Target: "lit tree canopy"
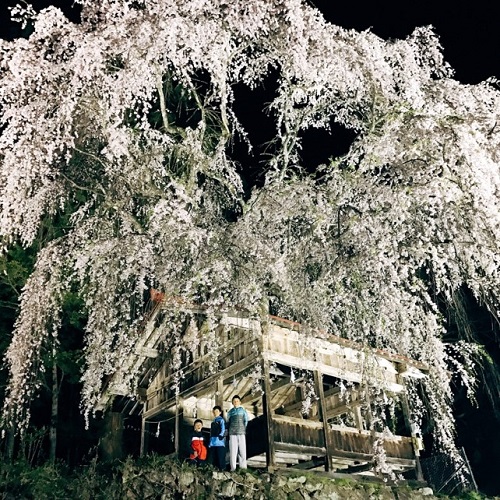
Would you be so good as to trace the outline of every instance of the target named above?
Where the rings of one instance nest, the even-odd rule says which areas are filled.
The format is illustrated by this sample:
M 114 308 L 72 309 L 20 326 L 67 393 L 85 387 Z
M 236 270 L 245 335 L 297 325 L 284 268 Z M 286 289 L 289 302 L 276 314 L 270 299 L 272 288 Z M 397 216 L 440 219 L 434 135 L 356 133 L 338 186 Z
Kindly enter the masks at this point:
M 457 291 L 465 286 L 497 318 L 499 307 L 500 170 L 500 96 L 494 81 L 468 86 L 456 82 L 442 56 L 438 40 L 430 28 L 418 28 L 406 40 L 384 41 L 368 31 L 360 33 L 328 24 L 318 11 L 299 0 L 103 0 L 82 0 L 82 22 L 73 25 L 54 7 L 34 15 L 34 31 L 29 38 L 0 43 L 0 232 L 4 249 L 18 241 L 31 246 L 42 221 L 71 213 L 71 225 L 39 253 L 35 270 L 26 285 L 7 360 L 11 377 L 4 418 L 17 418 L 34 392 L 42 347 L 57 337 L 62 297 L 68 289 L 79 289 L 87 312 L 83 409 L 91 412 L 106 374 L 115 372 L 123 356 L 132 350 L 142 316 L 143 293 L 151 284 L 171 295 L 215 307 L 239 305 L 256 312 L 268 297 L 277 313 L 346 338 L 420 360 L 432 368 L 423 386 L 435 420 L 437 441 L 445 450 L 454 448 L 449 381 L 450 366 L 471 383 L 467 366 L 472 349 L 464 343 L 449 349 L 442 339 L 447 326 L 438 308 L 437 296 L 452 304 Z M 244 172 L 233 152 L 234 140 L 250 142 L 236 112 L 235 85 L 255 88 L 271 72 L 277 76 L 277 87 L 267 110 L 276 127 L 275 140 L 265 167 L 265 179 L 244 190 Z M 333 121 L 357 134 L 347 153 L 313 171 L 301 162 L 301 137 L 308 128 L 328 129 Z

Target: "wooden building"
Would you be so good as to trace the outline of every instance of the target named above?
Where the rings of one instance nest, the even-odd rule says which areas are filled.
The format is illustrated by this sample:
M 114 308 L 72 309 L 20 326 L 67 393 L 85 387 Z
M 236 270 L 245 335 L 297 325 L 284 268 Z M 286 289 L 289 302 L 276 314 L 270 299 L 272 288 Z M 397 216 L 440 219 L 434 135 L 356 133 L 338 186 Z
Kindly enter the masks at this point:
M 133 355 L 123 361 L 122 370 L 108 380 L 98 410 L 111 407 L 114 417 L 118 412 L 125 418 L 139 414 L 142 423 L 140 452 L 178 453 L 185 456 L 189 442 L 189 434 L 195 419 L 201 418 L 207 430 L 212 419 L 211 408 L 217 404 L 224 408 L 224 416 L 231 407 L 232 396 L 238 393 L 250 418 L 247 430 L 247 453 L 250 466 L 274 467 L 290 467 L 345 472 L 369 471 L 373 466 L 374 442 L 381 439 L 386 455 L 386 462 L 396 471 L 415 470 L 417 478 L 421 478 L 418 461 L 418 439 L 411 435 L 404 381 L 409 377 L 425 377 L 426 367 L 415 361 L 380 351 L 370 351 L 352 342 L 322 333 L 305 332 L 299 324 L 269 315 L 259 320 L 239 312 L 219 314 L 217 327 L 208 335 L 190 339 L 191 349 L 177 349 L 165 336 L 171 304 L 164 300 L 157 303 L 146 324 Z M 370 393 L 367 389 L 367 382 L 383 389 L 381 393 L 392 407 L 391 433 L 370 425 Z M 137 374 L 137 394 L 131 397 L 123 386 L 124 373 Z M 203 330 L 204 309 L 192 307 L 189 312 Z M 184 337 L 189 338 L 189 326 L 186 322 Z

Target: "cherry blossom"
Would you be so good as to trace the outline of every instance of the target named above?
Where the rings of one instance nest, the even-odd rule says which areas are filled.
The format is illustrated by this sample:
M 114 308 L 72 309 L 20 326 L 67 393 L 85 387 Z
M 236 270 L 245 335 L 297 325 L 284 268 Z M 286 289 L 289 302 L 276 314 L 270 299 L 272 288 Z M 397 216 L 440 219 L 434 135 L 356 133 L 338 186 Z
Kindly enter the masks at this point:
M 71 213 L 71 227 L 39 253 L 35 271 L 26 284 L 7 362 L 11 375 L 4 412 L 4 422 L 22 419 L 35 390 L 41 349 L 56 338 L 62 298 L 69 286 L 80 290 L 87 315 L 82 411 L 92 413 L 105 376 L 114 373 L 134 347 L 143 317 L 143 296 L 151 285 L 184 303 L 205 304 L 213 329 L 222 309 L 239 306 L 258 316 L 265 301 L 280 315 L 370 347 L 408 356 L 429 366 L 429 376 L 421 381 L 423 392 L 410 387 L 413 418 L 418 425 L 427 404 L 435 422 L 435 442 L 448 453 L 455 450 L 449 370 L 458 372 L 472 389 L 475 377 L 443 339 L 448 326 L 438 308 L 436 293 L 452 304 L 455 292 L 465 286 L 498 319 L 500 284 L 499 128 L 500 98 L 495 79 L 471 86 L 458 83 L 442 55 L 438 39 L 430 28 L 418 28 L 406 40 L 384 41 L 369 31 L 359 33 L 327 23 L 317 10 L 298 0 L 104 0 L 81 0 L 82 22 L 74 25 L 54 6 L 33 14 L 34 30 L 29 38 L 0 43 L 0 233 L 3 249 L 17 241 L 31 246 L 43 220 Z M 276 145 L 266 165 L 265 181 L 248 192 L 232 149 L 234 137 L 248 137 L 235 110 L 234 85 L 258 86 L 271 71 L 278 75 L 278 85 L 268 109 L 276 128 Z M 300 160 L 302 131 L 328 127 L 332 120 L 357 133 L 347 153 L 310 172 Z M 172 316 L 164 334 L 182 336 L 181 321 Z M 467 361 L 474 358 L 474 346 L 457 346 Z M 130 374 L 129 389 L 132 394 L 135 373 Z M 189 313 L 179 305 L 178 318 Z

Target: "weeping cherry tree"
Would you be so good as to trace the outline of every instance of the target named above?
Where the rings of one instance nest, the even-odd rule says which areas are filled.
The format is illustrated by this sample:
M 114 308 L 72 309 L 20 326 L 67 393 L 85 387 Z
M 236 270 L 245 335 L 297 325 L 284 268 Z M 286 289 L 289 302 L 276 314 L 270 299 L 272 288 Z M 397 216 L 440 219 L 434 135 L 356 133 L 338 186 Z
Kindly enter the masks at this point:
M 433 420 L 435 445 L 449 454 L 455 450 L 450 380 L 455 373 L 473 394 L 476 345 L 464 341 L 445 343 L 447 325 L 438 301 L 453 304 L 457 293 L 466 287 L 494 318 L 498 318 L 500 289 L 500 129 L 500 95 L 493 79 L 477 85 L 461 85 L 443 58 L 437 37 L 430 28 L 418 28 L 407 39 L 384 41 L 369 31 L 359 33 L 327 23 L 319 11 L 300 0 L 76 0 L 82 6 L 81 23 L 71 23 L 54 6 L 37 13 L 29 8 L 16 13 L 35 27 L 28 39 L 0 42 L 0 234 L 3 252 L 16 243 L 32 246 L 41 223 L 70 213 L 70 225 L 39 252 L 36 265 L 23 291 L 13 338 L 5 359 L 11 375 L 3 413 L 3 424 L 26 426 L 30 401 L 38 388 L 43 351 L 56 344 L 63 297 L 68 290 L 78 290 L 87 313 L 82 410 L 91 415 L 106 375 L 114 373 L 134 346 L 143 316 L 143 296 L 151 285 L 188 303 L 203 303 L 210 310 L 240 306 L 257 315 L 266 300 L 279 315 L 364 345 L 411 357 L 429 366 L 429 375 L 411 392 L 412 417 L 417 424 L 428 414 Z M 275 138 L 265 163 L 263 180 L 247 189 L 245 172 L 234 153 L 235 140 L 254 148 L 237 113 L 237 87 L 257 88 L 270 73 L 276 76 L 276 88 L 266 109 L 275 126 Z M 300 160 L 304 131 L 329 128 L 334 122 L 356 134 L 345 155 L 333 158 L 313 171 Z

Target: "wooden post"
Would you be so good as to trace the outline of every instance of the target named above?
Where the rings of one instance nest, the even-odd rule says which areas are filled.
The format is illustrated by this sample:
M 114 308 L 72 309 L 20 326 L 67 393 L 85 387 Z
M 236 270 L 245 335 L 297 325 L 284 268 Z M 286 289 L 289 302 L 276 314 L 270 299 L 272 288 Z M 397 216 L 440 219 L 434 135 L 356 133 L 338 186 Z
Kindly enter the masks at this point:
M 406 369 L 406 365 L 398 362 L 397 367 L 398 372 L 397 377 L 397 382 L 403 386 L 403 390 L 400 394 L 400 397 L 405 424 L 410 433 L 416 466 L 416 475 L 418 481 L 424 481 L 423 474 L 419 458 L 419 454 L 420 450 L 417 445 L 417 436 L 414 428 L 411 424 L 409 404 L 406 392 L 406 387 L 404 378 L 402 374 Z
M 263 373 L 263 380 L 264 390 L 262 398 L 263 406 L 263 412 L 266 428 L 267 445 L 266 450 L 266 465 L 269 470 L 273 470 L 276 466 L 275 453 L 274 428 L 273 417 L 273 413 L 271 405 L 271 391 L 270 382 L 269 365 L 268 360 L 262 357 Z
M 356 426 L 359 432 L 363 431 L 364 430 L 363 419 L 361 410 L 361 406 L 356 406 L 353 410 L 355 422 L 356 422 Z
M 267 443 L 266 450 L 266 464 L 269 471 L 275 470 L 276 464 L 276 455 L 274 433 L 273 410 L 271 404 L 271 389 L 269 367 L 269 362 L 266 355 L 268 344 L 269 326 L 269 303 L 267 299 L 266 301 L 262 303 L 262 308 L 260 317 L 261 335 L 258 344 L 263 371 L 263 393 L 262 398 L 263 414 L 266 430 L 266 439 Z
M 331 438 L 331 433 L 328 424 L 327 415 L 327 411 L 323 387 L 322 373 L 318 370 L 314 370 L 314 377 L 315 389 L 318 400 L 319 410 L 318 414 L 323 424 L 324 437 L 326 453 L 325 460 L 325 471 L 333 471 L 333 465 L 332 456 L 333 446 Z
M 141 433 L 140 452 L 140 456 L 143 457 L 147 454 L 147 452 L 149 436 L 147 432 L 147 423 L 146 419 L 143 415 L 141 421 Z
M 174 445 L 175 453 L 179 454 L 180 452 L 180 426 L 179 417 L 180 413 L 179 409 L 180 403 L 180 399 L 177 395 L 176 399 L 175 408 L 175 419 L 174 440 Z
M 216 381 L 216 382 L 215 405 L 220 406 L 224 411 L 224 407 L 223 405 L 224 401 L 223 396 L 223 377 L 219 377 Z

